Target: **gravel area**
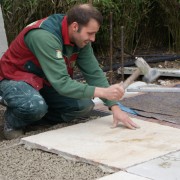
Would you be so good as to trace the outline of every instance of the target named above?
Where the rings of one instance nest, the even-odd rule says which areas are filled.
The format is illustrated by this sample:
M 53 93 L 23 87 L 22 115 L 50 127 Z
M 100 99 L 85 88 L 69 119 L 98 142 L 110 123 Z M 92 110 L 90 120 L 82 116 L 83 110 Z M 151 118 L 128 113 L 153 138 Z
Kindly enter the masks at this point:
M 101 177 L 105 175 L 100 169 L 94 166 L 83 163 L 70 161 L 60 157 L 57 155 L 45 152 L 38 150 L 28 150 L 22 145 L 16 145 L 10 144 L 12 145 L 8 147 L 0 150 L 0 168 L 1 176 L 8 180 L 45 180 L 68 180 L 72 179 L 76 180 L 95 179 Z
M 20 144 L 20 139 L 11 140 L 7 140 L 3 139 L 2 131 L 2 127 L 1 125 L 0 142 L 0 180 L 59 180 L 91 180 L 99 178 L 109 174 L 104 172 L 98 167 L 89 164 L 65 159 L 55 154 L 50 153 L 35 149 L 30 149 L 32 150 L 27 149 L 24 145 Z M 54 129 L 60 128 L 77 123 L 76 121 L 71 124 L 61 124 L 49 127 L 45 126 L 38 127 L 38 126 L 34 127 L 30 127 L 27 133 L 22 137 L 33 135 L 42 132 Z M 30 129 L 34 129 L 33 131 Z

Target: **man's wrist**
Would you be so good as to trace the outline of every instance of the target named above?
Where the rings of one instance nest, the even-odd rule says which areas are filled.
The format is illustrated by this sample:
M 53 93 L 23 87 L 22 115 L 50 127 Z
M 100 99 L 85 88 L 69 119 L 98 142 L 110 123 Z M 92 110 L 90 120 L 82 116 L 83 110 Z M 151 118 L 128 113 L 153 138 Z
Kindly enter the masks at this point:
M 94 93 L 94 97 L 104 98 L 104 94 L 105 88 L 96 87 Z
M 112 110 L 113 111 L 117 109 L 120 109 L 118 105 L 116 104 L 112 105 L 110 108 L 109 106 L 109 110 Z

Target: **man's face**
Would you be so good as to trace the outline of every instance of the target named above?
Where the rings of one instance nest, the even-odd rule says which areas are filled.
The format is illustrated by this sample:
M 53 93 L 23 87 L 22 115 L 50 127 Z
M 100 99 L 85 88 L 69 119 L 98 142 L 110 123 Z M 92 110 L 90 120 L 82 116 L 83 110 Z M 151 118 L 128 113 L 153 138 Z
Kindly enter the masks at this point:
M 80 27 L 77 23 L 74 26 L 73 33 L 71 37 L 71 41 L 75 44 L 80 48 L 82 48 L 86 45 L 91 42 L 94 42 L 95 40 L 95 36 L 97 32 L 98 32 L 100 27 L 96 20 L 92 19 L 91 19 L 87 25 L 85 26 Z

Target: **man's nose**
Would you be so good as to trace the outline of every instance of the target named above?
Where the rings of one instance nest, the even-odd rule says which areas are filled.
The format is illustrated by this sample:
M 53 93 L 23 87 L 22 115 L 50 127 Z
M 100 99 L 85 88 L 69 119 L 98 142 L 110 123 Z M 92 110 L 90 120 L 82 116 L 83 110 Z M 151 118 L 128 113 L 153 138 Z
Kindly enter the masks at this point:
M 93 42 L 95 41 L 95 35 L 91 35 L 93 36 L 90 36 L 90 41 Z

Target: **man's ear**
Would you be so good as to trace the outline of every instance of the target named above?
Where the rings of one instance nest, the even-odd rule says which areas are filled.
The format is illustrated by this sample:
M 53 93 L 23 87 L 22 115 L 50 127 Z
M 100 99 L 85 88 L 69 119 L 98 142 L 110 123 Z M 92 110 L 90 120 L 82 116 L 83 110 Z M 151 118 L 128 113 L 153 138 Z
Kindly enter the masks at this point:
M 72 25 L 72 30 L 75 32 L 77 32 L 79 28 L 79 26 L 77 22 L 73 22 Z

